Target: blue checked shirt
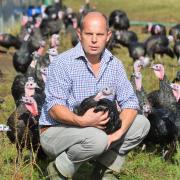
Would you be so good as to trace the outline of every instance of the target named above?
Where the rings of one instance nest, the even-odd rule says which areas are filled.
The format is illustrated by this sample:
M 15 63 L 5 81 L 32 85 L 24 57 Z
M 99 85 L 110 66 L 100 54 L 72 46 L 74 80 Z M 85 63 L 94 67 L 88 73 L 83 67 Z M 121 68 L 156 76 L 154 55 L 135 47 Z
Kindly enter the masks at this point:
M 45 87 L 46 100 L 43 106 L 39 122 L 40 125 L 55 125 L 61 122 L 50 118 L 48 112 L 53 106 L 58 104 L 63 105 L 67 107 L 72 111 L 74 106 L 81 102 L 84 99 L 92 95 L 96 94 L 105 87 L 109 87 L 113 88 L 114 94 L 107 97 L 111 100 L 117 100 L 118 103 L 121 109 L 128 108 L 139 109 L 139 104 L 137 98 L 129 81 L 125 72 L 125 70 L 120 60 L 115 57 L 106 49 L 101 57 L 100 71 L 99 72 L 98 77 L 95 77 L 92 71 L 91 66 L 86 57 L 80 43 L 78 43 L 77 46 L 59 55 L 54 58 L 52 63 L 48 67 L 47 79 Z

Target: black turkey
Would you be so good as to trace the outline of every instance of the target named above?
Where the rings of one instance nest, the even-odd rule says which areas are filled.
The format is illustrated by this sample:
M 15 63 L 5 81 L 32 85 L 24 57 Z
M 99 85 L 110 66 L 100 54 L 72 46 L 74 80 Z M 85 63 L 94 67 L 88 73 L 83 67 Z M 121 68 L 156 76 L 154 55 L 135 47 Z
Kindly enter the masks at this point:
M 50 17 L 57 16 L 60 9 L 60 6 L 58 9 L 58 6 L 50 5 L 46 7 L 44 11 L 45 14 L 46 12 L 46 15 Z
M 149 65 L 150 63 L 150 59 L 147 55 L 146 57 L 146 49 L 144 43 L 140 42 L 131 42 L 128 47 L 129 55 L 132 58 L 134 62 L 138 60 L 140 60 L 142 64 L 143 67 L 145 67 Z
M 42 22 L 42 18 L 39 16 L 37 16 L 34 20 L 26 22 L 26 24 L 22 27 L 21 31 L 18 36 L 18 37 L 22 44 L 24 41 L 24 40 L 29 33 L 30 37 L 29 35 L 29 41 L 31 42 L 30 44 L 32 51 L 32 52 L 37 50 L 41 45 L 41 43 L 43 40 L 43 38 L 41 32 L 39 28 Z
M 58 47 L 60 43 L 59 40 L 60 42 L 60 38 L 59 34 L 53 34 L 50 39 L 50 48 L 58 48 Z
M 24 96 L 25 91 L 24 89 L 26 81 L 27 83 L 27 78 L 22 74 L 20 74 L 16 76 L 13 81 L 11 88 L 11 93 L 14 99 L 14 101 L 17 107 L 20 103 L 20 99 L 23 97 L 21 96 Z
M 138 99 L 140 108 L 138 112 L 140 114 L 144 114 L 142 115 L 148 116 L 148 115 L 151 111 L 151 107 L 147 97 L 147 94 L 144 89 L 142 85 L 142 76 L 141 72 L 134 72 L 131 76 L 130 81 L 133 87 L 134 91 L 135 92 Z
M 146 51 L 144 43 L 136 42 L 132 42 L 134 43 L 130 43 L 129 48 L 128 46 L 129 55 L 133 60 L 134 61 L 138 60 L 142 57 L 145 57 L 146 53 Z
M 31 55 L 34 50 L 30 47 L 33 47 L 31 46 L 31 42 L 30 33 L 29 33 L 25 36 L 24 40 L 21 45 L 20 49 L 14 53 L 13 58 L 13 65 L 16 71 L 18 72 L 25 73 L 27 71 L 28 67 L 30 64 L 32 60 L 32 55 Z
M 38 50 L 33 52 L 32 55 L 32 60 L 25 73 L 26 76 L 34 76 L 34 75 L 36 71 L 36 66 L 37 64 L 40 60 L 41 59 L 43 58 L 45 51 L 45 41 L 43 41 L 42 40 L 41 45 Z
M 175 83 L 175 82 L 180 83 L 180 72 L 179 70 L 176 74 L 176 76 L 173 80 L 172 82 Z
M 32 52 L 38 50 L 42 45 L 43 44 L 44 44 L 43 38 L 41 32 L 39 28 L 40 24 L 36 27 L 36 25 L 34 26 L 30 37 L 31 41 L 31 48 Z
M 29 76 L 30 76 L 34 77 L 36 72 L 36 68 L 37 64 L 42 57 L 41 58 L 41 54 L 40 56 L 37 51 L 33 52 L 32 55 L 33 57 L 31 63 L 28 68 L 25 74 L 24 75 L 28 77 Z
M 63 11 L 67 8 L 66 7 L 63 3 L 63 0 L 55 0 L 54 2 L 54 6 L 56 10 L 56 12 Z
M 126 12 L 125 12 L 121 10 L 114 10 L 110 13 L 109 18 L 109 26 L 116 30 L 128 30 L 128 29 L 130 26 L 129 20 L 127 15 Z
M 148 115 L 148 119 L 150 120 L 151 125 L 151 129 L 147 137 L 147 139 L 151 140 L 152 142 L 161 143 L 170 143 L 175 137 L 176 132 L 177 134 L 177 129 L 173 123 L 174 121 L 175 123 L 175 114 L 174 114 L 170 111 L 168 109 L 162 108 L 153 108 L 151 113 Z
M 48 17 L 47 18 L 42 20 L 42 22 L 40 26 L 40 30 L 43 37 L 48 38 L 48 36 L 55 34 L 59 34 L 59 33 L 62 28 L 63 24 L 62 20 L 57 17 L 52 17 L 54 18 Z
M 73 12 L 72 8 L 67 8 L 63 18 L 63 20 L 65 27 L 65 31 L 66 33 L 70 33 L 70 35 L 74 33 L 74 32 L 78 26 L 78 17 L 77 13 Z
M 121 122 L 119 118 L 119 113 L 117 107 L 117 105 L 115 101 L 112 101 L 106 98 L 103 98 L 111 94 L 108 93 L 112 93 L 109 91 L 109 87 L 108 89 L 104 89 L 103 91 L 99 93 L 95 96 L 91 96 L 87 98 L 84 99 L 80 104 L 75 107 L 73 111 L 78 115 L 82 116 L 88 109 L 93 108 L 94 108 L 94 112 L 98 112 L 101 111 L 105 112 L 108 111 L 108 116 L 110 119 L 106 125 L 106 127 L 104 130 L 107 134 L 111 134 L 112 133 L 121 127 Z
M 130 44 L 136 42 L 138 42 L 138 38 L 136 33 L 132 31 L 122 31 L 116 30 L 115 33 L 115 40 L 117 45 L 118 43 L 122 45 L 122 46 L 129 47 Z
M 112 30 L 112 34 L 106 46 L 107 49 L 111 51 L 114 50 L 112 49 L 116 47 L 119 48 L 120 47 L 118 42 L 117 41 L 116 37 L 115 30 Z
M 99 100 L 100 101 L 96 101 L 92 98 L 94 98 L 94 96 L 92 97 L 91 95 L 91 97 L 84 99 L 81 103 L 74 111 L 77 115 L 81 115 L 82 116 L 87 110 L 91 108 L 95 108 L 94 111 L 95 112 L 103 111 L 104 112 L 108 111 L 108 116 L 110 119 L 106 125 L 106 128 L 103 130 L 108 134 L 110 134 L 114 132 L 120 128 L 121 126 L 121 122 L 119 118 L 119 113 L 117 109 L 116 102 L 113 102 L 108 99 L 104 98 Z
M 155 54 L 157 54 L 164 55 L 165 54 L 172 58 L 174 57 L 174 53 L 173 52 L 169 46 L 169 41 L 167 37 L 163 35 L 153 35 L 149 37 L 145 42 L 146 49 L 147 55 L 151 58 L 155 59 Z
M 178 65 L 180 65 L 180 41 L 176 41 L 174 44 L 173 51 L 174 49 L 174 53 L 177 58 L 178 62 Z
M 146 33 L 151 33 L 151 35 L 166 35 L 166 27 L 164 25 L 160 24 L 155 24 L 149 23 L 143 28 L 143 32 Z
M 93 107 L 94 107 L 98 100 L 99 101 L 101 99 L 105 98 L 112 94 L 113 94 L 113 92 L 112 88 L 108 87 L 107 87 L 105 88 L 104 88 L 101 90 L 95 95 L 85 98 L 82 102 L 75 106 L 74 111 L 74 112 L 79 114 L 82 115 L 89 109 Z
M 22 24 L 21 29 L 18 35 L 19 36 L 17 36 L 21 43 L 23 42 L 25 37 L 26 37 L 26 35 L 31 33 L 31 29 L 34 25 L 34 23 L 31 19 L 31 22 L 28 17 L 24 16 L 22 18 L 23 23 L 22 21 Z M 25 17 L 27 18 L 24 18 Z
M 34 73 L 37 83 L 41 90 L 44 90 L 46 79 L 47 69 L 50 63 L 50 61 L 48 55 L 44 56 L 46 57 L 41 57 L 37 63 L 36 66 L 35 75 Z
M 7 135 L 11 142 L 16 144 L 17 151 L 18 153 L 17 160 L 21 159 L 23 149 L 26 148 L 30 150 L 32 150 L 37 153 L 38 158 L 44 158 L 45 156 L 42 149 L 40 145 L 39 136 L 38 123 L 39 117 L 38 106 L 34 98 L 32 97 L 22 97 L 21 103 L 20 103 L 16 109 L 9 117 L 7 121 L 7 125 L 9 126 L 10 130 L 11 131 L 7 131 Z
M 180 86 L 177 84 L 171 84 L 167 78 L 166 74 L 165 76 L 164 68 L 162 64 L 157 64 L 152 66 L 156 75 L 159 79 L 159 90 L 154 91 L 148 94 L 148 99 L 151 105 L 152 105 L 152 109 L 151 113 L 148 114 L 148 118 L 150 122 L 151 126 L 150 130 L 147 136 L 144 141 L 145 141 L 145 143 L 159 144 L 161 147 L 163 151 L 163 158 L 166 160 L 171 158 L 176 151 L 176 142 L 180 137 L 180 111 L 178 103 L 180 96 Z
M 79 10 L 81 16 L 84 15 L 89 12 L 94 10 L 95 8 L 96 7 L 91 7 L 90 2 L 90 0 L 86 0 L 85 3 L 85 5 L 81 6 L 81 8 Z M 81 20 L 81 17 L 80 18 Z
M 167 108 L 152 108 L 152 109 L 151 113 L 148 114 L 148 118 L 150 122 L 151 125 L 149 133 L 143 141 L 146 145 L 160 145 L 160 150 L 162 153 L 163 159 L 167 160 L 172 158 L 172 157 L 176 151 L 176 142 L 178 135 L 178 129 L 176 125 L 176 114 Z
M 180 95 L 180 84 L 176 82 L 175 83 L 171 83 L 170 85 L 172 89 L 173 94 L 176 99 L 177 103 L 179 103 Z
M 21 45 L 21 44 L 20 40 L 16 37 L 10 34 L 4 33 L 2 34 L 0 34 L 0 46 L 2 46 L 8 49 L 11 47 L 14 47 L 15 49 L 19 49 Z
M 180 24 L 178 24 L 170 28 L 169 33 L 169 37 L 168 38 L 173 40 L 175 42 L 178 40 L 180 40 Z
M 51 5 L 46 6 L 44 10 L 44 12 L 47 16 L 52 17 L 55 15 L 57 16 L 60 11 L 62 11 L 62 12 L 66 10 L 66 6 L 64 4 L 63 6 L 62 0 L 55 0 L 53 4 Z
M 66 12 L 63 18 L 63 21 L 65 25 L 65 30 L 67 34 L 70 34 L 71 38 L 71 42 L 72 46 L 76 46 L 79 41 L 79 40 L 76 30 L 79 24 L 78 24 L 80 21 L 81 17 L 80 17 L 79 18 L 77 14 L 73 12 L 71 8 L 67 8 Z M 81 16 L 82 15 L 78 15 L 80 16 Z
M 170 86 L 172 86 L 166 76 L 164 70 L 164 66 L 161 64 L 157 64 L 152 66 L 156 75 L 159 79 L 159 90 L 156 90 L 148 94 L 148 99 L 153 108 L 152 114 L 147 118 L 153 123 L 152 129 L 150 129 L 150 133 L 147 137 L 150 141 L 154 141 L 154 143 L 158 143 L 162 145 L 163 149 L 167 149 L 163 155 L 165 159 L 171 157 L 176 150 L 176 140 L 177 140 L 180 129 L 179 112 L 177 100 L 176 93 L 173 93 L 173 88 Z M 169 148 L 165 147 L 166 145 L 168 146 L 169 144 Z M 164 132 L 162 132 L 163 128 L 165 129 Z M 155 126 L 159 126 L 157 127 L 155 129 Z M 154 132 L 155 130 L 159 132 Z
M 54 57 L 58 55 L 58 52 L 57 47 L 53 47 L 55 48 L 51 48 L 47 49 L 46 53 L 45 54 L 41 60 L 41 64 L 42 63 L 44 62 L 46 65 L 51 63 L 53 61 Z
M 20 74 L 15 77 L 11 88 L 11 92 L 15 102 L 16 106 L 20 106 L 18 105 L 22 102 L 21 101 L 22 96 L 32 96 L 36 93 L 34 92 L 41 94 L 41 91 L 37 89 L 39 89 L 39 88 L 33 77 L 27 76 Z
M 149 93 L 148 95 L 148 99 L 152 106 L 156 108 L 167 108 L 172 110 L 173 111 L 175 109 L 176 99 L 173 94 L 172 89 L 170 85 L 170 83 L 166 75 L 165 74 L 164 66 L 161 64 L 154 64 L 152 67 L 154 71 L 156 76 L 158 77 L 159 81 L 159 90 L 155 90 L 155 91 Z
M 150 93 L 148 98 L 151 103 L 153 107 L 151 113 L 147 115 L 151 125 L 150 131 L 144 141 L 147 143 L 160 144 L 162 149 L 163 149 L 163 158 L 167 159 L 171 158 L 176 150 L 176 143 L 177 139 L 180 140 L 180 106 L 179 102 L 180 96 L 180 85 L 175 83 L 170 83 L 164 73 L 164 68 L 161 64 L 157 64 L 152 68 L 154 69 L 157 76 L 160 80 L 160 86 L 159 90 Z
M 35 73 L 33 74 L 39 87 L 40 91 L 44 91 L 45 83 L 46 79 L 46 75 L 47 69 L 49 65 L 53 60 L 54 57 L 58 55 L 57 47 L 56 46 L 58 44 L 54 43 L 56 44 L 52 43 L 55 45 L 55 47 L 48 49 L 45 55 L 43 56 L 41 55 L 40 57 L 38 54 L 38 58 L 35 68 Z

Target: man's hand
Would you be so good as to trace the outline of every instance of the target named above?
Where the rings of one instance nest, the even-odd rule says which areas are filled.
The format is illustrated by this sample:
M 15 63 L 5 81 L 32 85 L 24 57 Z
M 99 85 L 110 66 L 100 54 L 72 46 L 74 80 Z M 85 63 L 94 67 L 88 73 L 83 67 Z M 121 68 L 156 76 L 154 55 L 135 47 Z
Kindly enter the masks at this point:
M 121 128 L 116 131 L 113 133 L 108 135 L 108 147 L 114 142 L 122 138 L 122 137 L 127 131 L 133 122 L 137 114 L 137 110 L 133 109 L 123 109 L 119 116 L 119 120 L 120 118 L 122 122 Z
M 112 143 L 116 141 L 122 137 L 122 134 L 120 130 L 117 130 L 116 132 L 108 135 L 108 144 L 107 148 L 109 148 L 109 147 Z
M 83 124 L 81 125 L 85 127 L 88 126 L 95 127 L 101 129 L 105 129 L 106 127 L 107 122 L 109 121 L 108 115 L 108 111 L 106 112 L 100 111 L 95 113 L 94 110 L 94 108 L 89 109 L 84 115 L 83 115 L 81 120 L 82 120 L 81 124 Z

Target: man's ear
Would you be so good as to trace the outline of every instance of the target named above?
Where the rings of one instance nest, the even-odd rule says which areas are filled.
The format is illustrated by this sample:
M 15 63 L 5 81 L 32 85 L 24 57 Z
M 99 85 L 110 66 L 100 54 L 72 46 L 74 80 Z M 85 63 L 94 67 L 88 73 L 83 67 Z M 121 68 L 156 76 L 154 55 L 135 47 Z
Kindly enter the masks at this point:
M 107 39 L 107 43 L 109 41 L 112 35 L 112 31 L 109 30 L 108 32 Z
M 80 28 L 76 28 L 78 29 L 76 31 L 79 39 L 81 42 L 81 32 Z

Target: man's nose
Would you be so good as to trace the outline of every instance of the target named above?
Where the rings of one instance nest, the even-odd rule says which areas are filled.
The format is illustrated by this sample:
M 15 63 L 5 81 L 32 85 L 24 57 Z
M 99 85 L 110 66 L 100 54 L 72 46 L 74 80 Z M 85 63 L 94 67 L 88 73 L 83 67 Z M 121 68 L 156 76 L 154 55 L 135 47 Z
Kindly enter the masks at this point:
M 97 42 L 97 37 L 94 33 L 92 37 L 92 41 L 93 43 Z

